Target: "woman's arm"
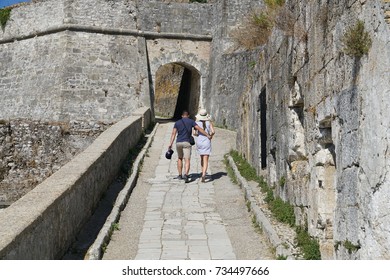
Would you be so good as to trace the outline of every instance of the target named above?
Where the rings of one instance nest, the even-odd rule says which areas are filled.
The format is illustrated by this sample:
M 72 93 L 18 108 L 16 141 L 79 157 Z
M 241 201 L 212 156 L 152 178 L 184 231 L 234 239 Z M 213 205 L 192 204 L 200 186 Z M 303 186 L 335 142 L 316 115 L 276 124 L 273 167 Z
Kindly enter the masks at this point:
M 210 134 L 211 136 L 215 135 L 215 130 L 212 122 L 210 120 Z

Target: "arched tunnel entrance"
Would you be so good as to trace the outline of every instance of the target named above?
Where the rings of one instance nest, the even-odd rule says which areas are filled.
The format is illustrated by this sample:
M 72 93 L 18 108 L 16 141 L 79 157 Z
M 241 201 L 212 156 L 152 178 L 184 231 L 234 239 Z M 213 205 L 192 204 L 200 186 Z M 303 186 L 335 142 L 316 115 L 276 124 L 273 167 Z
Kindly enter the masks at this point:
M 181 63 L 171 63 L 161 66 L 157 71 L 155 77 L 155 91 L 154 110 L 157 117 L 171 118 L 176 119 L 180 118 L 183 110 L 189 111 L 191 117 L 194 117 L 198 109 L 200 93 L 200 74 L 195 68 Z

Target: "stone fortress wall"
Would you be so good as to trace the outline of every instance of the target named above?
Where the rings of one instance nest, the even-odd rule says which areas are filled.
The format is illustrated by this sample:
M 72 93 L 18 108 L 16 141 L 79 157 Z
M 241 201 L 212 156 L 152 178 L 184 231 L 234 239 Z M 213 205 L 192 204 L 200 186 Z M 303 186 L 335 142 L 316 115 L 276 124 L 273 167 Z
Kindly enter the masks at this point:
M 213 40 L 225 42 L 224 47 L 213 46 L 209 85 L 211 89 L 207 97 L 208 107 L 217 123 L 238 131 L 237 144 L 241 153 L 264 175 L 280 197 L 294 205 L 298 224 L 308 227 L 309 233 L 320 240 L 322 259 L 390 259 L 390 237 L 386 229 L 390 224 L 388 212 L 390 163 L 389 158 L 389 120 L 390 91 L 389 68 L 390 62 L 389 25 L 386 21 L 386 1 L 330 1 L 290 0 L 285 3 L 292 15 L 284 18 L 293 22 L 289 30 L 274 29 L 265 46 L 249 51 L 231 47 L 234 40 L 232 31 L 239 24 L 236 13 L 229 11 L 218 27 Z M 372 46 L 368 54 L 359 59 L 348 56 L 343 52 L 342 38 L 348 28 L 358 20 L 362 20 L 372 40 Z M 256 1 L 240 1 L 241 8 L 234 9 L 242 12 L 264 7 Z M 220 3 L 219 10 L 230 10 L 238 1 L 224 1 L 225 7 Z M 262 145 L 267 153 L 262 157 Z M 261 114 L 266 108 L 266 116 Z M 265 134 L 262 125 L 266 127 Z
M 280 197 L 294 205 L 298 224 L 308 227 L 309 233 L 320 240 L 321 254 L 324 259 L 390 259 L 390 237 L 386 229 L 390 226 L 387 203 L 389 199 L 389 116 L 389 26 L 385 19 L 388 8 L 388 0 L 333 1 L 285 0 L 289 13 L 284 18 L 289 21 L 289 30 L 274 28 L 265 45 L 248 51 L 236 45 L 233 31 L 258 9 L 265 9 L 264 1 L 246 0 L 222 0 L 207 4 L 164 3 L 168 1 L 46 0 L 14 9 L 8 24 L 0 38 L 0 83 L 1 101 L 0 119 L 8 120 L 17 119 L 69 122 L 73 120 L 95 122 L 115 122 L 141 106 L 153 106 L 153 76 L 161 64 L 181 61 L 202 74 L 200 105 L 208 109 L 217 125 L 238 131 L 237 145 L 241 153 L 264 175 Z M 359 59 L 350 58 L 343 52 L 342 35 L 358 19 L 363 20 L 372 40 L 372 46 L 368 54 Z M 45 17 L 35 16 L 47 13 Z
M 211 5 L 184 5 L 177 3 L 170 4 L 150 1 L 66 0 L 60 1 L 46 0 L 20 5 L 12 9 L 11 16 L 0 36 L 0 136 L 1 149 L 0 174 L 2 181 L 0 185 L 0 201 L 6 204 L 12 203 L 84 149 L 103 131 L 111 124 L 131 115 L 134 110 L 142 106 L 151 107 L 153 96 L 153 84 L 148 69 L 149 65 L 155 70 L 162 64 L 197 57 L 185 49 L 191 41 L 206 53 L 193 64 L 200 70 L 205 72 L 203 78 L 207 77 L 206 63 L 201 59 L 208 59 L 208 42 L 192 41 L 191 36 L 210 36 L 213 14 Z M 184 51 L 177 46 L 177 41 L 164 34 L 168 34 L 177 36 L 184 35 L 183 46 Z M 169 50 L 175 49 L 175 53 L 165 55 L 163 60 L 153 56 L 161 56 L 162 48 Z M 155 58 L 148 65 L 147 52 L 148 43 L 150 50 L 149 58 Z M 155 30 L 156 25 L 160 25 L 161 30 Z

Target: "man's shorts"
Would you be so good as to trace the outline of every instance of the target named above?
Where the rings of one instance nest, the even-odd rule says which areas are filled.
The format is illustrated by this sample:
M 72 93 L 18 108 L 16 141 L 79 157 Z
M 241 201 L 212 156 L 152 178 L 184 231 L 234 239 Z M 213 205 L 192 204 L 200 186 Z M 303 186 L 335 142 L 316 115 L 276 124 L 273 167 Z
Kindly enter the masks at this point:
M 178 158 L 180 159 L 184 158 L 186 159 L 190 159 L 191 157 L 191 147 L 192 147 L 189 142 L 179 142 L 177 143 L 176 144 L 176 149 L 178 154 Z

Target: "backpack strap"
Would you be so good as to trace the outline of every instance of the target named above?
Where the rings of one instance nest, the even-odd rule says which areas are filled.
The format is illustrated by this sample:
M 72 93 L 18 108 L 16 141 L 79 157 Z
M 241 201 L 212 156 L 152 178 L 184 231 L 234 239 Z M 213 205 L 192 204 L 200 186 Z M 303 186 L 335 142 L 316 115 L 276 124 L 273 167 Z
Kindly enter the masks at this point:
M 184 121 L 183 120 L 182 118 L 181 121 L 182 121 L 184 126 L 185 126 L 185 128 L 187 131 L 188 136 L 190 137 L 191 135 L 191 131 L 189 131 Z

